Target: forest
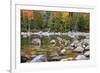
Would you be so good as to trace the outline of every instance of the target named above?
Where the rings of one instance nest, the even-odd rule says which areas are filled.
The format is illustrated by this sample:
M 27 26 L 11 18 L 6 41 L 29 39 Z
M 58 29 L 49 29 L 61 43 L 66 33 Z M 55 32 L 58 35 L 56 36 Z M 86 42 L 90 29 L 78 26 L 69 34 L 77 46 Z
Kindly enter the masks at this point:
M 58 32 L 63 32 L 74 31 L 85 32 L 89 32 L 89 17 L 90 17 L 89 13 L 75 12 L 64 12 L 58 11 L 60 12 L 54 11 L 30 11 L 31 13 L 31 15 L 28 15 L 28 11 L 27 14 L 23 13 L 24 10 L 22 10 L 21 13 L 21 31 L 24 32 L 28 31 L 29 27 L 31 32 L 36 32 L 37 30 L 37 32 L 41 30 L 42 31 Z

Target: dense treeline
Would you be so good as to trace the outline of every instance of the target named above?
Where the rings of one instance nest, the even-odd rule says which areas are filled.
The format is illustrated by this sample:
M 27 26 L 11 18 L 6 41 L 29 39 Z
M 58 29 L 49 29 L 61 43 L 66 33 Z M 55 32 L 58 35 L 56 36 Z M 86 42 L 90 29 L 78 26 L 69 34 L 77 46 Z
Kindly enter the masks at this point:
M 64 17 L 62 17 L 61 13 L 63 12 L 56 12 L 56 16 L 51 16 L 51 13 L 53 12 L 49 11 L 44 11 L 44 13 L 40 13 L 43 11 L 34 11 L 34 16 L 27 16 L 22 13 L 21 14 L 21 31 L 24 32 L 22 31 L 27 32 L 30 28 L 30 31 L 34 32 L 43 31 L 58 32 L 63 32 L 74 31 L 85 32 L 89 32 L 89 19 L 90 21 L 89 17 L 90 17 L 89 13 L 74 12 L 69 12 L 69 15 Z

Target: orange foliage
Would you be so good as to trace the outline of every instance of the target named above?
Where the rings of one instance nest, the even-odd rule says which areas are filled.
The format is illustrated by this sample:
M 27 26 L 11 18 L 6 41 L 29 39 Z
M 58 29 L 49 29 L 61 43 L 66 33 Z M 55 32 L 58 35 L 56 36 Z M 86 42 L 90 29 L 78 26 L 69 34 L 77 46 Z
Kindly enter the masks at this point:
M 34 16 L 34 11 L 32 10 L 21 10 L 22 15 L 30 17 Z

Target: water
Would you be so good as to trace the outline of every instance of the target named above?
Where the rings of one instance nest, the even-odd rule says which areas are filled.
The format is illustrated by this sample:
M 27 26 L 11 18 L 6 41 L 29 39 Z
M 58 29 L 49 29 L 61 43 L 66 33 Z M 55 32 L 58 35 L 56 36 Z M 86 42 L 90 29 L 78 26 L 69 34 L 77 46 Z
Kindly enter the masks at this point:
M 77 54 L 75 51 L 74 53 L 72 49 L 67 50 L 67 54 L 66 52 L 63 54 L 59 54 L 60 50 L 66 47 L 70 47 L 71 46 L 70 44 L 75 40 L 79 40 L 77 41 L 81 42 L 81 40 L 86 39 L 87 36 L 89 36 L 89 33 L 79 32 L 73 32 L 63 33 L 57 32 L 59 33 L 50 32 L 52 33 L 44 32 L 39 32 L 35 33 L 30 33 L 30 35 L 26 35 L 29 33 L 20 33 L 22 34 L 21 37 L 21 52 L 23 52 L 28 49 L 32 49 L 31 53 L 33 54 L 31 55 L 36 55 L 37 57 L 32 60 L 35 62 L 38 60 L 40 61 L 40 59 L 45 57 L 47 59 L 47 61 L 51 61 L 53 57 L 61 57 L 63 59 L 69 58 L 70 57 L 74 59 L 76 59 L 74 58 L 78 55 Z M 33 43 L 31 42 L 35 39 L 39 39 Z M 49 41 L 51 41 L 53 40 L 56 41 L 52 43 Z M 68 44 L 64 44 L 67 42 L 65 41 L 69 41 Z M 27 36 L 28 37 L 23 37 L 23 36 Z M 59 37 L 60 39 L 60 40 L 58 39 Z M 42 57 L 43 55 L 44 57 Z

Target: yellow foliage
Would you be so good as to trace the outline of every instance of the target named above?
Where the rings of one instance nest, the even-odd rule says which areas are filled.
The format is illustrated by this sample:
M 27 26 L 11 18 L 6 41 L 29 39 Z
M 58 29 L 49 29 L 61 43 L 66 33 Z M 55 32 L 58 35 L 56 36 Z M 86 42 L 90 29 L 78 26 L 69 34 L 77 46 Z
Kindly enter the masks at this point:
M 68 16 L 69 16 L 69 12 L 61 12 L 62 18 L 64 18 Z
M 52 11 L 50 15 L 52 16 L 50 17 L 56 17 L 57 16 L 57 12 L 56 11 Z

